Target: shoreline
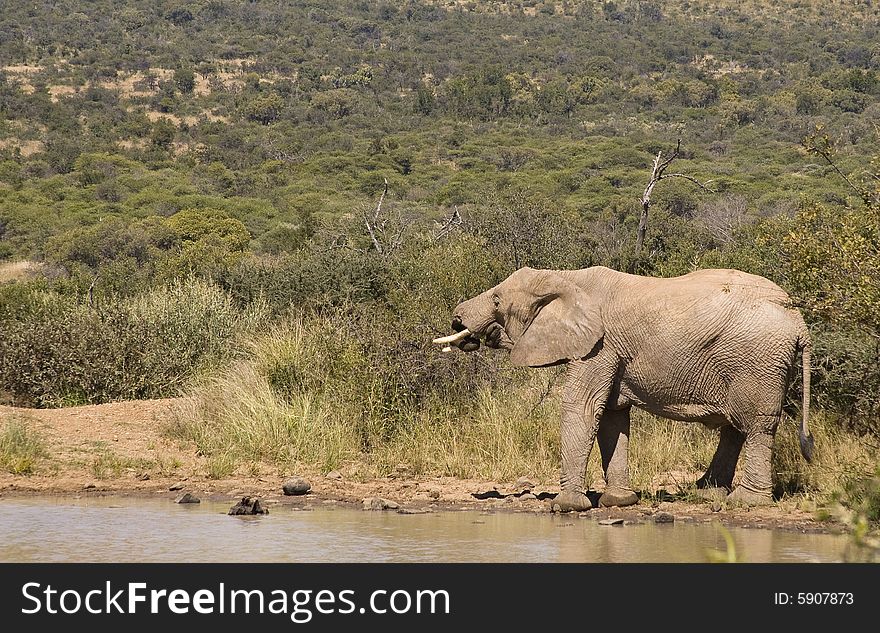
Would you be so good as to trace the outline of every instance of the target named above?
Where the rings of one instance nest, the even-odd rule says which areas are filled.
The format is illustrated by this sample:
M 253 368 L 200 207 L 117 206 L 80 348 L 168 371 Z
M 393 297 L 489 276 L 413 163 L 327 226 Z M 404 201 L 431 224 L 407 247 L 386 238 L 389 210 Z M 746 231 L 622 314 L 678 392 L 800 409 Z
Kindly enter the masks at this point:
M 500 490 L 501 498 L 478 499 L 464 489 L 484 489 L 480 481 L 448 478 L 394 479 L 385 478 L 363 482 L 333 482 L 331 486 L 320 485 L 305 495 L 286 496 L 281 491 L 282 482 L 252 481 L 249 485 L 240 479 L 213 481 L 187 481 L 181 489 L 169 490 L 181 482 L 172 479 L 144 481 L 142 485 L 128 485 L 123 481 L 87 483 L 77 488 L 66 486 L 30 485 L 20 477 L 15 483 L 0 482 L 0 508 L 4 500 L 42 498 L 78 500 L 96 498 L 112 498 L 166 500 L 171 503 L 185 493 L 191 493 L 201 500 L 232 505 L 244 496 L 257 497 L 269 508 L 276 506 L 294 510 L 317 510 L 329 506 L 365 511 L 363 499 L 378 498 L 391 502 L 391 508 L 372 511 L 404 514 L 434 512 L 470 512 L 478 514 L 550 514 L 550 500 L 556 493 L 542 487 L 531 491 L 541 498 L 520 500 L 517 492 Z M 778 504 L 756 508 L 724 508 L 714 512 L 711 503 L 693 503 L 681 500 L 659 501 L 644 500 L 635 506 L 610 508 L 598 507 L 579 513 L 556 514 L 562 519 L 587 520 L 623 519 L 624 525 L 655 522 L 696 523 L 719 522 L 722 526 L 749 529 L 765 529 L 814 534 L 846 534 L 845 526 L 834 520 L 818 521 L 812 512 L 785 509 Z M 454 482 L 459 492 L 434 499 L 424 496 L 424 490 Z
M 18 419 L 40 434 L 46 449 L 30 475 L 0 471 L 0 500 L 18 497 L 84 498 L 108 496 L 173 500 L 187 491 L 204 500 L 233 503 L 245 496 L 257 496 L 267 504 L 314 509 L 328 504 L 361 509 L 365 498 L 381 498 L 399 507 L 383 511 L 444 511 L 550 513 L 550 500 L 558 491 L 558 485 L 525 474 L 517 482 L 413 474 L 402 464 L 386 476 L 368 477 L 354 465 L 330 474 L 305 466 L 293 472 L 259 462 L 230 473 L 212 474 L 206 457 L 198 455 L 194 446 L 180 445 L 161 432 L 182 401 L 177 399 L 120 402 L 58 409 L 28 409 L 0 406 L 0 423 Z M 811 501 L 787 497 L 769 506 L 754 508 L 733 508 L 672 494 L 657 494 L 627 508 L 594 508 L 584 513 L 569 513 L 565 517 L 600 520 L 619 517 L 631 523 L 654 521 L 659 513 L 671 515 L 676 522 L 718 522 L 727 526 L 815 533 L 845 533 L 844 525 L 832 520 L 818 520 Z M 303 477 L 312 485 L 309 495 L 284 496 L 281 485 L 291 476 Z

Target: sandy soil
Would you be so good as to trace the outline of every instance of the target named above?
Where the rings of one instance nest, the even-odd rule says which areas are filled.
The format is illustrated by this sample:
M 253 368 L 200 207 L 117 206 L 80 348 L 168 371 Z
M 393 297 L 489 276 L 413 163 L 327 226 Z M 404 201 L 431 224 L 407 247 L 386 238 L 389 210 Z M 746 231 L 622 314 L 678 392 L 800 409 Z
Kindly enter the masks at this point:
M 277 472 L 268 466 L 220 479 L 208 478 L 207 459 L 197 454 L 194 446 L 181 445 L 165 436 L 162 428 L 173 419 L 181 400 L 170 399 L 116 403 L 49 410 L 24 409 L 0 406 L 0 425 L 18 417 L 39 431 L 47 443 L 47 456 L 32 475 L 20 475 L 0 471 L 0 497 L 26 495 L 84 496 L 89 495 L 162 496 L 172 499 L 186 491 L 206 499 L 233 501 L 243 496 L 258 496 L 271 503 L 310 505 L 335 502 L 360 506 L 366 497 L 380 497 L 407 509 L 466 509 L 481 511 L 547 512 L 558 486 L 410 475 L 403 467 L 389 476 L 366 481 L 347 477 L 331 478 L 324 473 L 304 469 L 296 474 L 311 482 L 311 492 L 305 496 L 284 497 L 281 488 L 288 474 Z M 787 501 L 761 509 L 726 508 L 713 512 L 712 503 L 687 503 L 670 497 L 670 501 L 645 501 L 631 508 L 596 508 L 587 513 L 591 519 L 620 518 L 630 521 L 651 521 L 661 513 L 672 514 L 677 521 L 720 521 L 729 525 L 814 532 L 837 532 L 842 528 L 833 522 L 815 520 L 814 515 Z

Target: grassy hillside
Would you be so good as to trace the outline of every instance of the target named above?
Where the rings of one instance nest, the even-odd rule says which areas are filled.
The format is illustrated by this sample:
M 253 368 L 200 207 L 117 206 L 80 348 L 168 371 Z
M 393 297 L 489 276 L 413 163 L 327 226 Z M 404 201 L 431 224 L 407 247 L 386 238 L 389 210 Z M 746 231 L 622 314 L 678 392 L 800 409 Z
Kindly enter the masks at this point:
M 168 216 L 185 207 L 218 207 L 246 224 L 258 252 L 296 247 L 291 233 L 308 216 L 320 219 L 348 213 L 378 196 L 384 177 L 404 214 L 435 219 L 451 206 L 478 205 L 487 193 L 515 183 L 542 192 L 562 208 L 587 218 L 632 220 L 632 206 L 654 153 L 682 138 L 687 153 L 679 168 L 714 183 L 720 197 L 744 196 L 748 213 L 765 215 L 791 210 L 804 196 L 839 203 L 853 197 L 842 181 L 827 178 L 830 167 L 798 150 L 801 139 L 821 125 L 839 142 L 844 169 L 858 172 L 872 152 L 872 122 L 878 119 L 877 7 L 870 3 L 834 2 L 751 3 L 717 2 L 665 3 L 345 2 L 144 2 L 13 3 L 0 18 L 0 182 L 0 213 L 4 256 L 44 257 L 46 237 L 112 217 Z M 686 186 L 657 190 L 662 202 L 680 214 L 692 213 L 703 199 Z

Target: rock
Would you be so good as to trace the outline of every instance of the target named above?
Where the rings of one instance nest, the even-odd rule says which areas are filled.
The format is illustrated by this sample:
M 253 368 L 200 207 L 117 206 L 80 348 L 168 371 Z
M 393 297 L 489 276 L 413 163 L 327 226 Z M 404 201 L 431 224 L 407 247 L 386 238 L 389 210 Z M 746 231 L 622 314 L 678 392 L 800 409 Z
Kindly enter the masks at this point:
M 428 493 L 429 497 L 433 499 L 439 499 L 441 495 L 440 491 L 436 490 L 433 490 Z
M 97 488 L 95 487 L 97 486 L 93 483 L 88 483 L 83 486 L 84 491 L 85 490 L 89 490 Z
M 672 523 L 675 521 L 675 517 L 671 513 L 665 512 L 657 512 L 653 518 L 655 523 Z
M 186 485 L 182 482 L 177 482 L 169 487 L 169 491 L 177 491 L 182 490 L 185 486 Z
M 340 472 L 333 470 L 326 474 L 326 478 L 336 480 L 342 480 L 343 478 L 342 474 Z
M 498 492 L 497 486 L 493 485 L 491 489 L 486 490 L 483 492 L 470 493 L 473 497 L 480 500 L 493 499 L 501 499 L 505 496 Z
M 526 501 L 535 500 L 538 498 L 533 494 L 529 492 L 525 492 L 518 497 L 520 501 Z
M 268 510 L 262 506 L 258 497 L 244 497 L 230 509 L 228 513 L 230 515 L 253 515 L 268 514 Z
M 284 482 L 282 488 L 284 495 L 293 496 L 305 495 L 311 490 L 311 486 L 308 481 L 300 477 L 293 477 Z
M 624 519 L 620 518 L 608 518 L 610 519 L 605 519 L 598 521 L 599 525 L 607 526 L 620 525 L 624 525 Z
M 711 508 L 712 512 L 719 512 L 722 510 L 723 504 L 719 501 L 713 501 L 711 505 Z
M 377 511 L 393 509 L 398 509 L 400 505 L 395 502 L 376 497 L 368 497 L 363 500 L 363 510 Z
M 150 480 L 150 474 L 146 472 L 144 472 L 140 474 L 139 473 L 138 478 L 139 480 L 144 481 Z
M 175 499 L 175 503 L 180 504 L 196 504 L 200 503 L 200 499 L 192 494 L 187 492 Z
M 421 508 L 401 508 L 396 512 L 399 514 L 409 515 L 420 514 L 425 514 L 429 512 L 427 509 Z
M 536 484 L 526 477 L 520 477 L 515 481 L 514 487 L 518 490 L 531 490 L 535 488 Z

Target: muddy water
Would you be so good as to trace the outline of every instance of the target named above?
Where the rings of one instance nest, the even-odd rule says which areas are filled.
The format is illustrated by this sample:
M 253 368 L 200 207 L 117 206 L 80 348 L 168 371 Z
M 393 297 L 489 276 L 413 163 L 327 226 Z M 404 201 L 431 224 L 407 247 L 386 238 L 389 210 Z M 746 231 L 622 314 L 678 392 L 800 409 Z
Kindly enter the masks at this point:
M 407 515 L 328 507 L 305 511 L 272 505 L 270 515 L 255 517 L 233 517 L 225 514 L 230 504 L 177 505 L 169 500 L 110 498 L 77 499 L 0 498 L 0 562 L 84 561 L 89 562 L 531 562 L 707 562 L 706 549 L 725 550 L 725 543 L 719 528 L 713 523 L 642 524 L 619 526 L 599 526 L 596 521 L 569 516 L 504 513 L 485 515 L 473 511 Z M 730 528 L 738 552 L 747 562 L 839 562 L 846 537 L 755 529 Z

